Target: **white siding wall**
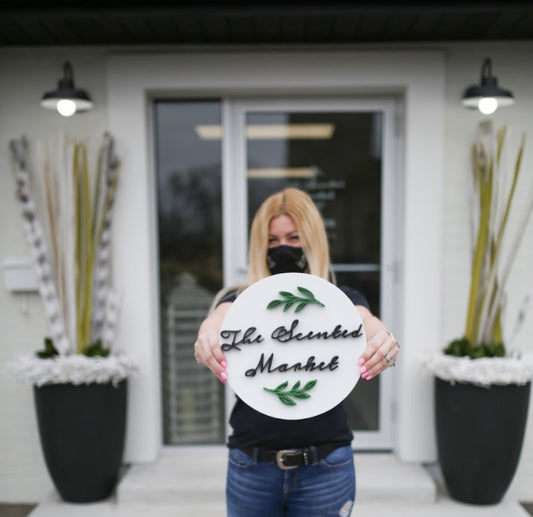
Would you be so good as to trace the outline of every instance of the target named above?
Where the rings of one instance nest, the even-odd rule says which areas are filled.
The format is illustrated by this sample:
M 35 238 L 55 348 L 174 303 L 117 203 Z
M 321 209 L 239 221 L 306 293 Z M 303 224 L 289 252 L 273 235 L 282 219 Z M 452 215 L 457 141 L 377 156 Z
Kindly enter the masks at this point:
M 466 86 L 478 82 L 482 60 L 486 57 L 492 57 L 493 72 L 501 86 L 512 90 L 517 101 L 514 106 L 497 111 L 492 118 L 497 128 L 506 123 L 510 130 L 508 137 L 510 165 L 513 164 L 521 133 L 527 133 L 526 149 L 522 166 L 524 184 L 531 185 L 533 177 L 533 62 L 531 58 L 533 47 L 532 42 L 521 44 L 481 44 L 463 45 L 455 44 L 447 47 L 447 98 L 446 125 L 444 214 L 443 311 L 441 345 L 461 334 L 464 328 L 469 282 L 469 251 L 470 242 L 467 199 L 470 157 L 469 147 L 475 135 L 477 122 L 483 118 L 477 111 L 464 110 L 457 101 Z M 518 308 L 527 293 L 533 293 L 533 217 L 530 222 L 525 240 L 519 252 L 509 287 L 508 306 L 505 326 L 511 331 Z M 529 420 L 522 457 L 511 490 L 521 500 L 533 500 L 533 408 L 529 407 Z M 529 353 L 533 353 L 533 306 L 514 345 Z M 517 192 L 517 202 L 524 199 L 527 188 Z M 514 219 L 509 222 L 509 228 L 513 227 Z
M 13 195 L 14 184 L 7 149 L 9 140 L 24 133 L 32 137 L 65 131 L 81 137 L 87 137 L 96 145 L 107 126 L 105 49 L 0 49 L 0 224 L 0 262 L 7 257 L 28 254 L 19 216 Z M 493 60 L 493 70 L 501 85 L 512 89 L 517 99 L 517 105 L 497 112 L 494 118 L 498 124 L 508 123 L 512 129 L 511 140 L 516 146 L 520 132 L 525 131 L 529 138 L 523 164 L 525 175 L 533 177 L 533 67 L 531 59 L 533 43 L 491 44 L 445 44 L 438 48 L 446 50 L 446 127 L 444 183 L 442 327 L 441 335 L 429 337 L 437 348 L 463 331 L 469 273 L 468 264 L 469 237 L 466 181 L 469 173 L 469 147 L 474 136 L 479 114 L 465 110 L 459 106 L 459 98 L 467 85 L 478 81 L 482 59 L 489 55 Z M 34 502 L 42 498 L 51 487 L 40 453 L 30 388 L 16 383 L 5 370 L 8 359 L 21 352 L 33 352 L 41 343 L 46 327 L 37 295 L 12 295 L 4 289 L 2 276 L 0 282 L 0 327 L 3 331 L 0 353 L 0 384 L 3 412 L 0 425 L 0 502 Z M 40 94 L 56 85 L 65 58 L 73 62 L 77 85 L 88 88 L 96 103 L 96 108 L 90 112 L 67 120 L 38 107 Z M 510 285 L 509 318 L 514 314 L 524 295 L 533 289 L 533 223 L 520 250 L 516 269 Z M 514 495 L 522 500 L 533 500 L 533 410 L 531 410 L 528 431 L 520 466 L 511 490 Z M 533 310 L 517 340 L 518 346 L 533 352 L 529 336 L 533 335 Z
M 97 50 L 72 51 L 68 49 L 52 50 L 0 50 L 0 263 L 7 257 L 29 256 L 21 220 L 14 196 L 14 179 L 8 149 L 9 140 L 25 134 L 29 137 L 42 137 L 64 131 L 97 143 L 106 127 L 105 67 L 103 53 Z M 51 486 L 41 454 L 34 413 L 31 387 L 17 383 L 6 370 L 7 361 L 20 353 L 31 353 L 41 346 L 47 330 L 38 294 L 13 294 L 4 289 L 3 273 L 0 277 L 0 326 L 2 333 L 0 352 L 0 386 L 2 414 L 0 422 L 0 502 L 35 502 L 50 492 Z M 62 66 L 65 59 L 73 61 L 76 83 L 88 89 L 96 103 L 96 109 L 82 116 L 66 119 L 39 107 L 40 97 L 44 92 L 55 88 L 62 73 Z

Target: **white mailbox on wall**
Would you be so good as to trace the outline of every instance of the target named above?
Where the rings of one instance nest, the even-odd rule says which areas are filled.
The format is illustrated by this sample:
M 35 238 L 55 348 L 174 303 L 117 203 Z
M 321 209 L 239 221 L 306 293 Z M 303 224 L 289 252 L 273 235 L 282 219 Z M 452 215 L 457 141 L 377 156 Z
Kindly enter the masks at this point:
M 2 267 L 4 274 L 4 284 L 6 289 L 10 291 L 19 292 L 38 291 L 38 282 L 33 262 L 30 257 L 7 257 L 2 263 Z

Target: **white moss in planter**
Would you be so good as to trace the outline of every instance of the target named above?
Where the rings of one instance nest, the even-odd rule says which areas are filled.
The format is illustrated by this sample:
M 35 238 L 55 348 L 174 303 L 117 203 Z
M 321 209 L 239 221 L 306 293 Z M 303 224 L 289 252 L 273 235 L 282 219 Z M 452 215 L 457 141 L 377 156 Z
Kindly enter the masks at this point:
M 438 378 L 453 383 L 467 383 L 487 387 L 491 385 L 520 384 L 525 384 L 533 379 L 533 360 L 529 357 L 519 357 L 485 358 L 471 359 L 467 357 L 459 357 L 447 355 L 440 353 L 435 353 L 424 360 L 424 367 Z
M 115 385 L 124 379 L 138 372 L 138 362 L 130 356 L 124 355 L 113 355 L 106 357 L 89 357 L 81 355 L 70 355 L 66 356 L 59 356 L 48 359 L 41 359 L 34 356 L 22 356 L 10 361 L 9 369 L 14 376 L 20 381 L 37 386 L 42 386 L 48 384 L 60 383 L 85 384 L 98 383 L 102 384 L 111 382 Z

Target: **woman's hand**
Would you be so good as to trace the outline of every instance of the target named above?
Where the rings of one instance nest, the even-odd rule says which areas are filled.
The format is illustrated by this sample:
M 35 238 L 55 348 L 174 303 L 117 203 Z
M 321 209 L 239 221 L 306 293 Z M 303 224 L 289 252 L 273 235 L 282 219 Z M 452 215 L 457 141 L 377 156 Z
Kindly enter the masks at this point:
M 359 360 L 361 378 L 369 380 L 381 373 L 386 369 L 395 365 L 398 355 L 400 346 L 392 333 L 389 332 L 381 321 L 370 313 L 365 307 L 357 306 L 361 315 L 366 335 L 371 337 L 368 339 L 366 348 Z
M 227 366 L 226 360 L 219 343 L 219 333 L 225 315 L 232 303 L 223 303 L 216 308 L 204 321 L 201 325 L 199 330 L 198 337 L 194 345 L 194 353 L 196 361 L 200 364 L 209 368 L 219 380 L 224 384 L 227 380 L 227 374 L 225 370 Z

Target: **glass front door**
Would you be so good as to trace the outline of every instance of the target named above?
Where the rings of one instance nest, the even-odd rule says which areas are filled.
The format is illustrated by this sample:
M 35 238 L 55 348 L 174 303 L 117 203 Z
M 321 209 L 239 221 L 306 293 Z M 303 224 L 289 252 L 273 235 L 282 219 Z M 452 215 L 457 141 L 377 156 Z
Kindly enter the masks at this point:
M 393 101 L 334 100 L 311 99 L 307 101 L 240 101 L 232 103 L 227 115 L 226 125 L 232 144 L 225 147 L 233 157 L 225 163 L 230 168 L 232 181 L 226 186 L 237 192 L 241 200 L 228 216 L 225 228 L 235 236 L 242 236 L 243 242 L 232 244 L 241 253 L 246 253 L 246 240 L 252 219 L 261 202 L 272 193 L 287 187 L 297 187 L 308 192 L 321 212 L 327 231 L 334 274 L 338 285 L 346 285 L 358 289 L 367 297 L 372 311 L 393 325 L 390 292 L 393 288 L 393 257 L 391 244 L 384 236 L 392 230 L 393 204 L 384 204 L 385 197 L 392 199 L 393 125 L 395 107 Z M 361 380 L 346 402 L 350 424 L 355 433 L 355 446 L 359 448 L 387 449 L 391 447 L 392 392 L 391 371 L 371 381 Z M 241 283 L 244 278 L 246 257 L 234 255 L 230 283 Z
M 392 328 L 398 328 L 393 302 L 396 288 L 394 251 L 399 228 L 395 210 L 399 196 L 396 192 L 394 123 L 396 106 L 392 99 L 360 99 L 256 100 L 215 99 L 158 101 L 154 104 L 156 166 L 158 177 L 159 237 L 162 344 L 163 415 L 166 444 L 203 443 L 224 443 L 225 427 L 234 399 L 230 390 L 226 388 L 225 405 L 222 386 L 205 368 L 196 366 L 192 348 L 199 324 L 207 312 L 212 297 L 224 285 L 238 285 L 244 282 L 247 266 L 247 238 L 252 217 L 262 201 L 272 193 L 289 186 L 305 189 L 316 203 L 324 219 L 329 238 L 334 274 L 338 283 L 358 289 L 366 296 L 374 313 L 381 316 Z M 361 380 L 346 402 L 357 449 L 390 449 L 392 445 L 393 370 L 382 376 L 368 382 Z

